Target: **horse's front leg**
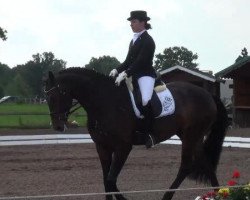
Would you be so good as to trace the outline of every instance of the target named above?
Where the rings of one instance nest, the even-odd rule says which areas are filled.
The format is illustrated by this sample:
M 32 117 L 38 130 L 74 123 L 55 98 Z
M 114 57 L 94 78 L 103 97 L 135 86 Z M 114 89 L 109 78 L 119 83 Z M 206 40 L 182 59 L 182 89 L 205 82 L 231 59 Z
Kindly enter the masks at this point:
M 103 146 L 103 145 L 96 143 L 96 147 L 97 153 L 98 153 L 102 168 L 103 174 L 103 180 L 104 184 L 105 192 L 110 192 L 110 188 L 109 184 L 107 180 L 108 174 L 109 173 L 112 160 L 112 155 L 113 151 L 112 150 L 108 148 Z M 112 195 L 106 195 L 106 200 L 113 200 Z
M 116 184 L 117 180 L 117 178 L 121 170 L 125 163 L 132 148 L 132 145 L 121 145 L 123 146 L 119 146 L 119 148 L 114 151 L 113 156 L 113 157 L 109 173 L 107 179 L 107 181 L 110 192 L 119 192 L 119 191 Z M 117 200 L 126 200 L 126 199 L 123 195 L 119 194 L 116 194 L 115 196 Z

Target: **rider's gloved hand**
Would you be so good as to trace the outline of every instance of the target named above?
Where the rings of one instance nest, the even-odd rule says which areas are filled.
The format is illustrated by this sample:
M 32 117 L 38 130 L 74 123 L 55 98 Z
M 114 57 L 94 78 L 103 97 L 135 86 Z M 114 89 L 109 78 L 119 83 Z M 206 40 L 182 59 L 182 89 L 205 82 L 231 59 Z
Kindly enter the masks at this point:
M 115 69 L 111 70 L 111 71 L 109 75 L 111 77 L 115 77 L 118 73 L 119 72 Z
M 120 73 L 116 79 L 115 83 L 118 87 L 120 85 L 121 81 L 122 81 L 127 77 L 127 73 L 124 71 Z

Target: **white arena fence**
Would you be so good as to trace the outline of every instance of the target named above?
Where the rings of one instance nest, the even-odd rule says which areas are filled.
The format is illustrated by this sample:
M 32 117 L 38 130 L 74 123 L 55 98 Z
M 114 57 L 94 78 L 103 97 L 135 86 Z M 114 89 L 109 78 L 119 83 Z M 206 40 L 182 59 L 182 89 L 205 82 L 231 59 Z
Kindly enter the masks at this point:
M 93 142 L 89 134 L 53 134 L 49 135 L 30 135 L 4 136 L 0 136 L 0 146 L 4 146 L 23 145 L 32 145 L 53 144 L 72 144 L 89 143 L 93 143 Z M 250 138 L 236 137 L 226 137 L 222 146 L 226 147 L 250 148 Z M 181 143 L 180 139 L 176 136 L 174 136 L 170 138 L 170 139 L 163 142 L 160 144 L 171 144 L 180 145 Z
M 33 199 L 52 199 L 68 197 L 84 197 L 89 196 L 87 197 L 94 196 L 102 196 L 110 194 L 110 195 L 121 194 L 130 194 L 149 193 L 157 193 L 161 192 L 162 193 L 176 191 L 174 192 L 189 191 L 194 191 L 207 190 L 211 190 L 223 188 L 234 188 L 247 187 L 247 185 L 239 185 L 235 186 L 230 186 L 210 187 L 205 187 L 189 188 L 169 189 L 148 190 L 126 191 L 116 192 L 104 193 L 106 192 L 100 193 L 92 193 L 72 194 L 65 194 L 47 195 L 27 196 L 16 196 L 10 197 L 12 196 L 6 197 L 0 197 L 0 200 L 17 200 L 24 199 L 28 200 Z M 196 192 L 199 193 L 201 192 Z

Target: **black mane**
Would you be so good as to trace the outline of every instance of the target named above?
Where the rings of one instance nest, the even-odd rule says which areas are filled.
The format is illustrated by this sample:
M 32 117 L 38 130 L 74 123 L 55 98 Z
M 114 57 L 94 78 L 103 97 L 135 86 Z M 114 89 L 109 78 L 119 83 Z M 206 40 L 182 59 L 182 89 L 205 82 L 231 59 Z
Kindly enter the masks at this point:
M 113 92 L 113 94 L 117 92 L 119 93 L 119 94 L 124 92 L 125 84 L 121 84 L 123 85 L 121 87 L 117 87 L 115 84 L 115 79 L 106 75 L 100 73 L 94 70 L 80 67 L 72 67 L 59 71 L 57 77 L 60 79 L 65 83 L 65 80 L 69 85 L 73 86 L 73 82 L 78 85 L 75 86 L 83 85 L 87 82 L 84 81 L 86 81 L 92 85 L 91 87 L 93 87 L 97 90 L 104 92 L 105 91 Z
M 97 80 L 96 79 L 100 81 L 110 81 L 114 82 L 114 80 L 110 77 L 100 73 L 96 71 L 91 69 L 87 69 L 82 67 L 73 67 L 69 68 L 59 71 L 58 75 L 65 75 L 72 74 L 80 76 L 84 76 L 87 77 L 85 76 L 92 78 L 93 80 Z

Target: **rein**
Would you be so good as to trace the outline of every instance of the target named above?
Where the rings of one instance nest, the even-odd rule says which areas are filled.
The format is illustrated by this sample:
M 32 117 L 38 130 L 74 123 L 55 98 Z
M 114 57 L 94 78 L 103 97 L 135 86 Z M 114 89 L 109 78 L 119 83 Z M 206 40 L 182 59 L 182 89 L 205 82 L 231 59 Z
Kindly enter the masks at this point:
M 79 108 L 81 108 L 81 105 L 78 105 L 79 104 L 79 102 L 76 102 L 71 106 L 70 111 L 68 112 L 68 115 L 70 115 L 75 112 L 75 111 L 78 110 Z M 73 109 L 73 110 L 71 110 L 73 107 L 77 106 L 76 108 Z M 78 105 L 78 106 L 77 105 Z

